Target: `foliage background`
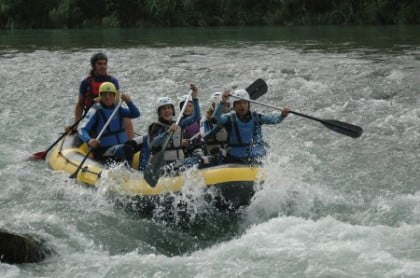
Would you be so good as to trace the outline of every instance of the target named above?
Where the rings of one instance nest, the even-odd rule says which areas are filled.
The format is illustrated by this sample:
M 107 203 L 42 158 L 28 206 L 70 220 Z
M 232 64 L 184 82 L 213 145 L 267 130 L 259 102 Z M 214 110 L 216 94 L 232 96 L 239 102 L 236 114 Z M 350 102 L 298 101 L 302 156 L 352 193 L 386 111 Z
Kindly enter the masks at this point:
M 253 0 L 88 0 L 0 0 L 0 28 L 5 29 L 28 28 L 74 28 L 97 27 L 132 27 L 155 26 L 221 26 L 244 25 L 306 25 L 329 24 L 420 24 L 420 1 L 416 0 L 261 0 L 257 1 Z

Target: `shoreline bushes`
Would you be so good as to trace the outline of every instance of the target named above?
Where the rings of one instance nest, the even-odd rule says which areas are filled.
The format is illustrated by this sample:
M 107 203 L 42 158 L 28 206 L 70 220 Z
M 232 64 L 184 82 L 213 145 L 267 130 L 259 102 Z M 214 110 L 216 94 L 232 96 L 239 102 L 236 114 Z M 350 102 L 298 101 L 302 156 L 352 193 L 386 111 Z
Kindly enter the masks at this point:
M 337 25 L 364 24 L 420 24 L 420 1 L 404 0 L 331 0 L 262 0 L 258 1 L 250 0 L 88 0 L 0 0 L 0 29 L 38 28 L 90 28 L 95 27 L 118 28 L 152 26 L 227 26 L 250 25 L 320 25 L 333 24 Z

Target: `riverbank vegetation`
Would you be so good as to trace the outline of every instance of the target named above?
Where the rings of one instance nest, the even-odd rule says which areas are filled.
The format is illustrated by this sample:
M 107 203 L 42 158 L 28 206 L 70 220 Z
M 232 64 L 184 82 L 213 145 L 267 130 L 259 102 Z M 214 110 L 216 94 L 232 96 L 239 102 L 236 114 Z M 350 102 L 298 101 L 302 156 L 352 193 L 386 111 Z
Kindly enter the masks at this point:
M 27 28 L 80 28 L 103 27 L 133 27 L 156 26 L 223 26 L 246 25 L 303 25 L 338 24 L 420 24 L 420 1 L 406 0 L 261 0 L 257 1 L 253 0 L 88 0 L 39 0 L 35 1 L 21 0 L 0 0 L 0 28 L 4 29 Z

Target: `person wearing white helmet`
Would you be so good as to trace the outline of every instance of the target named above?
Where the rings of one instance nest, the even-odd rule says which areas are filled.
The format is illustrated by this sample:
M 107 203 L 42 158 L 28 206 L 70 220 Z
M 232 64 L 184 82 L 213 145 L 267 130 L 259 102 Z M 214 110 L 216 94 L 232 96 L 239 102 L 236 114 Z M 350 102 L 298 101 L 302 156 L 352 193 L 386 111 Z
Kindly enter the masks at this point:
M 183 129 L 200 119 L 200 114 L 198 96 L 198 89 L 195 85 L 191 84 L 192 96 L 194 109 L 193 114 L 181 120 L 178 126 L 173 118 L 175 115 L 175 103 L 168 97 L 162 97 L 158 99 L 156 110 L 158 117 L 158 121 L 151 124 L 148 129 L 148 144 L 153 155 L 161 150 L 161 146 L 164 142 L 167 135 L 173 132 L 173 135 L 165 151 L 164 160 L 166 164 L 176 161 L 180 161 L 184 160 L 184 155 L 182 143 L 183 137 Z
M 215 156 L 211 158 L 214 164 L 220 164 L 222 161 L 226 153 L 227 141 L 227 136 L 228 134 L 226 128 L 221 125 L 218 125 L 214 115 L 216 108 L 220 110 L 216 113 L 226 113 L 230 111 L 230 104 L 228 101 L 218 106 L 218 104 L 222 102 L 222 92 L 216 92 L 211 95 L 210 99 L 211 105 L 207 111 L 206 115 L 202 120 L 200 124 L 200 132 L 201 136 L 204 141 L 204 147 L 206 155 L 211 155 Z
M 118 161 L 124 161 L 126 157 L 123 143 L 127 143 L 128 139 L 125 129 L 124 118 L 136 118 L 140 116 L 140 113 L 137 107 L 131 100 L 130 96 L 126 94 L 121 94 L 121 99 L 126 102 L 128 108 L 119 107 L 119 111 L 114 116 L 100 139 L 98 140 L 94 138 L 104 126 L 108 119 L 113 113 L 116 106 L 115 102 L 117 95 L 117 90 L 115 85 L 110 82 L 103 82 L 99 88 L 99 95 L 100 101 L 93 106 L 89 111 L 78 127 L 78 132 L 79 138 L 93 148 L 93 152 L 96 159 L 100 160 L 104 160 L 111 157 Z
M 282 122 L 288 114 L 290 110 L 288 108 L 284 108 L 281 114 L 264 114 L 250 111 L 250 97 L 246 90 L 240 89 L 230 93 L 229 91 L 225 91 L 222 96 L 222 102 L 217 105 L 221 106 L 228 101 L 230 95 L 234 97 L 232 101 L 233 103 L 233 112 L 222 114 L 221 109 L 216 108 L 215 117 L 219 125 L 223 125 L 226 129 L 228 133 L 228 149 L 225 162 L 232 163 L 243 163 L 250 164 L 259 163 L 259 161 L 266 153 L 262 135 L 261 126 L 265 124 L 276 124 Z

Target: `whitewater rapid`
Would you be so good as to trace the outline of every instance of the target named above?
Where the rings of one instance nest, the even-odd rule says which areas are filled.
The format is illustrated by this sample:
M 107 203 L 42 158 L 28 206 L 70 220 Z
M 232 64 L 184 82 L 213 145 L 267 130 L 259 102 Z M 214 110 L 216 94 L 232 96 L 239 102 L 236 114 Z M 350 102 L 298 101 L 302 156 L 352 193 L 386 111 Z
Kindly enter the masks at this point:
M 257 44 L 242 44 L 210 46 L 136 46 L 124 48 L 48 49 L 29 51 L 3 49 L 0 53 L 1 100 L 0 105 L 0 227 L 22 233 L 31 233 L 43 237 L 58 253 L 41 263 L 18 266 L 0 264 L 0 275 L 6 277 L 292 277 L 418 277 L 420 273 L 420 144 L 420 111 L 419 98 L 420 48 L 409 47 L 391 51 L 359 48 L 339 49 L 317 49 L 262 42 Z M 214 92 L 233 87 L 245 87 L 258 78 L 266 80 L 269 90 L 259 101 L 294 110 L 324 119 L 334 119 L 361 125 L 365 132 L 359 140 L 346 137 L 327 129 L 318 123 L 291 115 L 281 124 L 262 128 L 270 153 L 265 162 L 266 181 L 257 193 L 251 205 L 234 216 L 218 215 L 205 217 L 194 223 L 184 226 L 169 225 L 157 219 L 145 219 L 120 209 L 105 193 L 104 187 L 94 191 L 70 180 L 66 174 L 49 170 L 45 162 L 29 162 L 24 160 L 35 152 L 45 150 L 72 121 L 79 83 L 88 73 L 90 56 L 97 51 L 104 51 L 109 57 L 109 72 L 119 79 L 122 91 L 128 92 L 141 111 L 142 117 L 133 121 L 137 134 L 144 134 L 148 124 L 156 118 L 154 104 L 160 96 L 180 97 L 186 93 L 191 82 L 198 85 L 203 111 L 209 105 L 208 98 Z M 272 109 L 251 105 L 253 110 L 270 113 Z

